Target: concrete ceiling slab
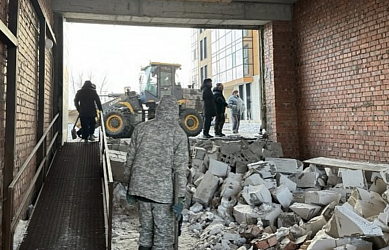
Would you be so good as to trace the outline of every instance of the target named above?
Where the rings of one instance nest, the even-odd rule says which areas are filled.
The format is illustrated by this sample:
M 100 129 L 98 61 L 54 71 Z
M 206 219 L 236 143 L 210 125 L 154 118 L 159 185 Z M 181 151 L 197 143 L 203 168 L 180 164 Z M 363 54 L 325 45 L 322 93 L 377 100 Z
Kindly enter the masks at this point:
M 199 0 L 195 1 L 187 0 L 113 0 L 109 1 L 103 0 L 53 0 L 53 10 L 58 13 L 62 13 L 67 21 L 74 22 L 102 23 L 132 25 L 155 26 L 163 26 L 197 28 L 226 28 L 255 29 L 273 20 L 291 20 L 292 16 L 292 6 L 297 0 L 232 0 Z

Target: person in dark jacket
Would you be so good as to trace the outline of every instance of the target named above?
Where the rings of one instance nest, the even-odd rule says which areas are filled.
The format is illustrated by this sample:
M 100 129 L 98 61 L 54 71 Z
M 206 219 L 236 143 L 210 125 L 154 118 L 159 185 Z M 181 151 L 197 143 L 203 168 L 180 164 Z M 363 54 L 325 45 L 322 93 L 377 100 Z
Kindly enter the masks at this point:
M 96 121 L 95 118 L 97 114 L 96 111 L 96 105 L 99 110 L 102 111 L 102 105 L 99 97 L 96 91 L 96 87 L 92 83 L 91 81 L 87 80 L 82 87 L 76 94 L 74 101 L 75 106 L 79 114 L 81 123 L 82 131 L 82 137 L 87 143 L 88 139 L 93 142 L 95 139 L 94 135 Z
M 202 93 L 202 98 L 204 103 L 203 108 L 204 125 L 203 128 L 203 137 L 206 138 L 210 138 L 214 137 L 209 134 L 212 119 L 216 114 L 216 106 L 214 96 L 211 89 L 212 87 L 212 81 L 210 78 L 205 78 L 201 87 Z
M 224 88 L 222 83 L 217 83 L 215 88 L 213 89 L 213 93 L 216 105 L 216 115 L 214 128 L 215 130 L 215 135 L 220 137 L 221 136 L 226 136 L 222 132 L 223 127 L 225 122 L 225 110 L 228 105 L 222 93 Z

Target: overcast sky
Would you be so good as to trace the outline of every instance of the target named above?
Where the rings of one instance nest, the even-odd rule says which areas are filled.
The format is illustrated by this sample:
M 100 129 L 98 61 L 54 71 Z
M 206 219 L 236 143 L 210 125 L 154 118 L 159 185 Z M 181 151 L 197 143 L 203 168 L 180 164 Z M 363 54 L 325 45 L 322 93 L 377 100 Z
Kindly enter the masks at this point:
M 67 65 L 69 73 L 69 78 L 73 77 L 77 80 L 81 74 L 85 81 L 92 74 L 92 81 L 98 85 L 106 78 L 108 92 L 123 92 L 124 86 L 131 86 L 132 90 L 139 92 L 138 81 L 139 74 L 141 66 L 146 66 L 151 61 L 174 63 L 178 63 L 182 65 L 181 76 L 180 80 L 185 87 L 190 81 L 191 33 L 191 29 L 179 28 L 166 28 L 111 25 L 106 25 L 71 23 L 65 23 L 65 61 Z M 74 97 L 71 86 L 69 86 L 69 103 L 71 104 Z

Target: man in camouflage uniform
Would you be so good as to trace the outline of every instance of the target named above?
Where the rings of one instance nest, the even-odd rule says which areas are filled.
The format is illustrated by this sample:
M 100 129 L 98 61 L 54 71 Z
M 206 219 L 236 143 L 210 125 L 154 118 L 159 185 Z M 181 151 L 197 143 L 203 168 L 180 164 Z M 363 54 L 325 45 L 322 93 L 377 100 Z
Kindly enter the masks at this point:
M 185 196 L 186 178 L 186 174 L 188 159 L 188 147 L 187 137 L 185 133 L 178 123 L 179 113 L 179 109 L 176 98 L 172 96 L 163 96 L 156 111 L 156 118 L 137 125 L 132 135 L 129 150 L 127 154 L 126 170 L 125 174 L 129 181 L 129 194 L 135 197 L 139 204 L 140 222 L 141 225 L 140 230 L 139 249 L 146 250 L 172 250 L 174 241 L 173 206 L 173 192 L 180 197 Z M 175 171 L 178 179 L 179 186 L 173 191 L 173 176 Z M 179 199 L 183 202 L 183 198 Z

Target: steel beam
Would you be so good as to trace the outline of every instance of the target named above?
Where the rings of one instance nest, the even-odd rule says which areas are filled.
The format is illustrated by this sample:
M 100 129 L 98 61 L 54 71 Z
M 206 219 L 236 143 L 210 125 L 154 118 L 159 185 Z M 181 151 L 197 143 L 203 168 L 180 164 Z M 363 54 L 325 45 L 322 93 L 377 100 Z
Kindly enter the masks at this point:
M 39 32 L 39 40 L 38 44 L 39 50 L 39 70 L 38 77 L 39 81 L 38 86 L 38 112 L 37 135 L 37 140 L 39 141 L 43 135 L 44 129 L 44 125 L 45 103 L 45 81 L 46 59 L 46 49 L 45 45 L 46 41 L 46 21 L 43 16 L 39 16 L 39 21 L 40 27 Z M 44 156 L 44 147 L 47 146 L 43 144 L 38 151 L 37 156 L 37 163 L 40 163 Z
M 9 184 L 13 181 L 13 173 L 15 166 L 16 136 L 16 129 L 17 85 L 18 53 L 18 46 L 9 46 L 7 49 L 7 78 L 6 101 L 6 116 L 5 139 L 4 167 L 3 168 L 3 190 L 2 223 L 2 245 L 3 249 L 8 250 L 13 249 L 13 239 L 11 229 L 12 212 L 13 208 L 9 205 L 11 204 L 10 199 L 14 198 L 7 193 Z M 19 0 L 9 1 L 8 7 L 9 29 L 15 37 L 18 37 L 20 2 Z
M 64 47 L 63 38 L 64 30 L 63 26 L 64 20 L 63 15 L 57 13 L 54 15 L 55 21 L 55 31 L 58 37 L 56 46 L 54 48 L 54 80 L 53 103 L 53 113 L 55 114 L 59 113 L 59 118 L 57 123 L 57 127 L 56 131 L 60 132 L 59 133 L 58 140 L 58 146 L 62 146 L 63 126 L 63 83 L 63 53 Z
M 49 22 L 47 22 L 48 19 L 43 11 L 42 7 L 39 1 L 37 0 L 30 0 L 33 6 L 35 11 L 37 14 L 39 19 L 45 19 L 46 21 L 46 23 L 44 27 L 46 28 L 48 32 L 48 36 L 52 39 L 54 43 L 56 43 L 56 39 L 55 34 L 53 31 L 52 27 L 51 27 Z

